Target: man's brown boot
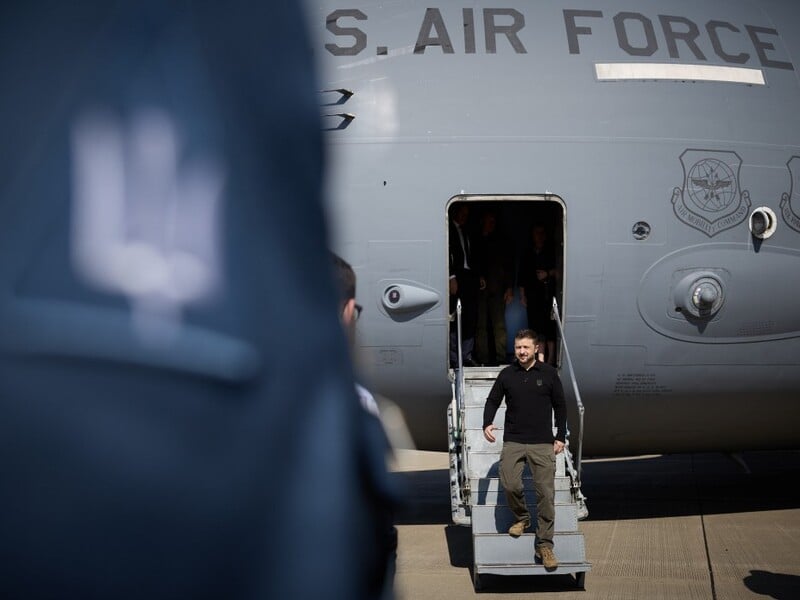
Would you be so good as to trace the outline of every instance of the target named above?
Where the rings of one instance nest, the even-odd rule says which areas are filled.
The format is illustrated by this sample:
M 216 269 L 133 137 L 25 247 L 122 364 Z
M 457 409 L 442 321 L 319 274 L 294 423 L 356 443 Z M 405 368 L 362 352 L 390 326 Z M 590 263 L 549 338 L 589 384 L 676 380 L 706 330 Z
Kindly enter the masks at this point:
M 535 554 L 536 558 L 541 560 L 543 566 L 547 569 L 554 569 L 558 567 L 558 560 L 550 547 L 546 546 L 541 546 L 536 549 Z
M 524 532 L 530 525 L 530 521 L 526 520 L 522 520 L 515 523 L 509 528 L 508 533 L 513 537 L 517 537 L 521 536 Z

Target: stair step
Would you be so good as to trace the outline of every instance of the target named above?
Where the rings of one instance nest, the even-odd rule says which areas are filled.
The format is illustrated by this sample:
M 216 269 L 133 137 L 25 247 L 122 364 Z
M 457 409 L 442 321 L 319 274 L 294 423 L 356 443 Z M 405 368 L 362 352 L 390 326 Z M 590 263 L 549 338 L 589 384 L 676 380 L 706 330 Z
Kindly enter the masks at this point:
M 502 449 L 504 437 L 504 429 L 500 427 L 493 432 L 496 438 L 496 442 L 490 442 L 486 440 L 482 429 L 467 429 L 465 432 L 465 442 L 471 452 L 497 453 L 498 457 Z
M 465 410 L 465 425 L 466 429 L 470 429 L 483 430 L 483 419 L 484 409 L 483 405 L 466 405 Z M 498 408 L 493 421 L 496 427 L 500 428 L 504 427 L 506 408 L 504 404 Z
M 472 452 L 485 452 L 490 453 L 495 452 L 499 453 L 502 449 L 504 434 L 503 428 L 499 427 L 493 432 L 497 440 L 493 443 L 486 440 L 482 429 L 468 429 L 464 432 L 465 442 Z
M 464 426 L 467 431 L 476 431 L 483 435 L 483 420 L 484 410 L 483 406 L 466 406 L 464 416 Z M 506 410 L 506 405 L 501 405 L 498 409 L 494 417 L 493 422 L 496 428 L 496 433 L 501 433 L 504 427 Z
M 515 539 L 507 534 L 473 534 L 474 559 L 476 567 L 492 565 L 510 566 L 514 565 L 535 566 L 535 534 L 527 533 Z M 582 534 L 578 532 L 572 533 L 557 533 L 553 536 L 554 552 L 561 563 L 586 564 L 584 539 Z
M 537 564 L 531 565 L 475 565 L 475 571 L 479 574 L 486 574 L 510 576 L 539 575 L 561 575 L 587 572 L 591 570 L 591 564 L 587 562 L 579 563 L 571 563 L 560 561 L 559 566 L 553 570 L 547 570 L 541 565 Z
M 473 489 L 471 496 L 471 506 L 487 506 L 506 505 L 505 494 L 503 491 L 476 491 Z M 570 490 L 557 490 L 555 492 L 555 502 L 564 504 L 572 502 L 572 494 Z M 534 489 L 526 489 L 525 494 L 526 501 L 529 506 L 535 506 L 536 502 L 536 497 Z
M 483 430 L 479 429 L 467 429 L 464 434 L 466 444 L 469 448 L 471 452 L 499 452 L 502 448 L 504 436 L 504 430 L 499 428 L 494 431 L 496 439 L 494 443 L 487 441 L 484 436 Z
M 482 409 L 485 403 L 494 383 L 494 380 L 489 380 L 487 381 L 477 381 L 468 383 L 465 389 L 464 399 L 466 407 L 479 407 Z
M 504 366 L 484 367 L 469 367 L 464 370 L 465 380 L 468 386 L 475 383 L 483 380 L 494 381 L 501 370 L 505 368 L 505 364 Z
M 507 505 L 476 505 L 471 508 L 473 534 L 499 533 L 507 534 L 509 527 L 517 520 Z M 578 527 L 577 510 L 576 504 L 555 503 L 555 532 L 576 532 Z M 536 511 L 531 509 L 532 524 L 528 531 L 535 532 L 536 524 Z M 528 506 L 534 510 L 535 504 Z
M 498 477 L 479 478 L 470 479 L 470 485 L 473 495 L 478 494 L 495 493 L 502 492 L 503 488 Z M 569 477 L 563 476 L 557 476 L 554 480 L 554 486 L 556 491 L 569 491 L 571 488 L 571 481 Z M 534 484 L 532 478 L 526 474 L 523 478 L 523 485 L 527 491 L 534 492 Z

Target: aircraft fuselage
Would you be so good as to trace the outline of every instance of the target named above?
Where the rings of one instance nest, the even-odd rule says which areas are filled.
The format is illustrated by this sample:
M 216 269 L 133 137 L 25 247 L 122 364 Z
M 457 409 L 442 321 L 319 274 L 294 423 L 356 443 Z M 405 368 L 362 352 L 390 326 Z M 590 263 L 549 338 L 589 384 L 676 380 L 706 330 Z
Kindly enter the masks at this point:
M 505 217 L 504 226 L 519 248 L 529 219 L 543 203 L 557 202 L 563 212 L 558 222 L 563 264 L 560 299 L 565 332 L 586 412 L 585 452 L 594 455 L 797 447 L 800 418 L 800 168 L 800 90 L 794 57 L 800 56 L 800 8 L 791 2 L 558 2 L 427 3 L 409 0 L 402 2 L 309 2 L 309 11 L 323 83 L 320 95 L 329 163 L 329 199 L 335 249 L 356 267 L 359 302 L 366 307 L 358 331 L 361 363 L 369 385 L 400 404 L 420 448 L 445 448 L 445 408 L 451 396 L 448 375 L 448 209 L 455 201 L 495 206 Z M 561 370 L 570 406 L 574 403 L 567 369 Z M 521 314 L 517 290 L 508 314 Z

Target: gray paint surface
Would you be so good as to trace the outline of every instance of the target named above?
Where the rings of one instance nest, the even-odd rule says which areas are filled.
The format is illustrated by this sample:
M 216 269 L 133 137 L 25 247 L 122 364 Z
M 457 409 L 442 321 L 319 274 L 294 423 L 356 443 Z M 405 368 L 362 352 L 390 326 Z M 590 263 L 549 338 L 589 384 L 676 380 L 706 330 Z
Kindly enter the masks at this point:
M 369 308 L 359 325 L 364 371 L 378 389 L 402 406 L 419 447 L 445 446 L 445 408 L 450 396 L 447 375 L 447 207 L 451 201 L 490 196 L 500 202 L 535 201 L 554 193 L 565 205 L 564 306 L 565 329 L 586 408 L 586 453 L 600 454 L 796 446 L 800 406 L 793 400 L 800 381 L 800 332 L 798 328 L 800 228 L 799 174 L 800 136 L 798 67 L 800 10 L 793 2 L 574 2 L 536 3 L 508 0 L 489 13 L 465 3 L 309 2 L 309 17 L 325 89 L 348 88 L 354 95 L 340 101 L 322 94 L 322 114 L 346 112 L 355 116 L 345 126 L 328 132 L 329 198 L 335 245 L 359 272 L 359 301 Z M 737 66 L 760 71 L 767 85 L 689 81 L 597 81 L 595 64 L 623 62 Z M 724 293 L 723 307 L 706 322 L 693 322 L 675 311 L 674 292 L 680 278 L 709 271 L 718 273 Z M 381 302 L 386 282 L 395 278 L 439 292 L 440 304 L 400 320 L 387 314 Z M 747 217 L 758 206 L 769 206 L 777 216 L 775 235 L 757 245 L 749 232 Z M 337 14 L 336 27 L 356 28 L 364 34 L 363 47 L 348 55 L 333 55 L 324 45 L 357 46 L 355 36 L 326 28 L 326 19 L 338 9 L 362 11 L 363 19 Z M 651 226 L 650 236 L 637 241 L 631 231 L 642 220 Z

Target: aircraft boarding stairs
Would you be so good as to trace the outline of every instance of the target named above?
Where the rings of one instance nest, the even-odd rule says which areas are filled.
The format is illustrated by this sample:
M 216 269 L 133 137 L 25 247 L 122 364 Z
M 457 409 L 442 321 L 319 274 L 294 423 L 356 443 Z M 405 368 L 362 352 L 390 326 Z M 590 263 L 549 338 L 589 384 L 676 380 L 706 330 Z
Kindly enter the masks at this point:
M 476 590 L 480 588 L 480 574 L 521 575 L 574 574 L 578 587 L 584 588 L 585 573 L 592 567 L 586 559 L 583 533 L 578 530 L 578 520 L 587 516 L 585 499 L 574 483 L 577 478 L 572 467 L 569 447 L 557 457 L 555 484 L 556 517 L 555 522 L 554 550 L 560 565 L 554 570 L 548 571 L 533 558 L 536 523 L 535 494 L 530 473 L 526 466 L 523 479 L 532 520 L 532 526 L 519 538 L 513 538 L 506 533 L 515 520 L 506 503 L 505 496 L 499 481 L 499 459 L 502 446 L 505 405 L 501 405 L 495 417 L 497 442 L 491 443 L 484 439 L 482 423 L 485 400 L 501 368 L 482 367 L 465 369 L 462 411 L 458 410 L 457 392 L 460 384 L 457 369 L 453 381 L 454 401 L 448 410 L 450 461 L 451 506 L 454 524 L 472 525 L 474 566 L 473 577 Z

